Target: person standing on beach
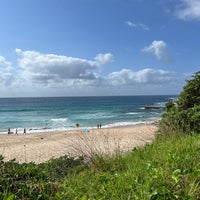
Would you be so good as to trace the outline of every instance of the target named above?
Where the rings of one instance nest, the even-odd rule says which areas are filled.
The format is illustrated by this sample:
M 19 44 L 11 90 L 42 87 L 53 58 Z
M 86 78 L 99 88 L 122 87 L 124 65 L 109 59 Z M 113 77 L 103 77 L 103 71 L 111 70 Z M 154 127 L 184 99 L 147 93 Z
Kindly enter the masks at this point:
M 23 134 L 27 135 L 26 134 L 26 128 L 24 128 L 24 130 Z
M 18 129 L 16 129 L 15 134 L 18 135 Z

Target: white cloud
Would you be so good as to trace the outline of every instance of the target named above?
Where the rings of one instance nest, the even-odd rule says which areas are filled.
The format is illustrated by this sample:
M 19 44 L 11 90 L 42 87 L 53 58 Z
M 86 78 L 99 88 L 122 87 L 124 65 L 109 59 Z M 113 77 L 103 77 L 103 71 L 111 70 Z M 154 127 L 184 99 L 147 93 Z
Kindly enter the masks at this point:
M 108 75 L 108 78 L 111 83 L 116 86 L 119 85 L 136 85 L 134 84 L 141 85 L 147 85 L 151 84 L 156 85 L 168 83 L 170 81 L 174 81 L 175 79 L 175 74 L 172 72 L 162 70 L 158 70 L 147 68 L 136 72 L 129 69 L 122 69 L 121 71 L 115 72 L 112 73 Z
M 4 57 L 0 56 L 0 70 L 9 71 L 11 71 L 13 68 L 10 62 L 7 61 Z
M 52 54 L 42 54 L 38 52 L 34 51 L 23 51 L 19 49 L 16 49 L 16 53 L 21 57 L 18 60 L 19 65 L 22 69 L 22 75 L 25 79 L 29 79 L 40 82 L 46 83 L 50 83 L 51 81 L 56 82 L 61 82 L 68 79 L 95 79 L 95 71 L 98 67 L 111 61 L 113 56 L 109 53 L 105 54 L 99 54 L 96 56 L 94 61 L 83 59 L 64 56 Z
M 137 27 L 141 28 L 146 31 L 149 31 L 150 30 L 148 26 L 144 24 L 141 23 L 137 24 L 130 21 L 125 21 L 125 24 L 132 28 L 137 28 Z
M 13 68 L 10 62 L 7 61 L 4 57 L 0 56 L 0 84 L 6 85 L 10 85 L 11 84 L 13 80 L 13 76 L 12 72 Z
M 126 24 L 130 27 L 137 27 L 137 24 L 134 23 L 130 21 L 125 21 L 125 25 Z
M 98 62 L 96 63 L 103 64 L 104 64 L 112 61 L 113 59 L 113 55 L 111 53 L 108 53 L 104 54 L 98 54 L 95 58 L 95 60 Z
M 147 31 L 151 30 L 149 28 L 149 27 L 144 24 L 138 24 L 138 26 Z
M 169 59 L 167 53 L 167 45 L 164 41 L 160 40 L 162 41 L 155 41 L 157 40 L 153 41 L 150 45 L 143 48 L 142 51 L 145 52 L 150 53 L 156 56 L 157 59 L 163 61 L 167 61 Z
M 178 8 L 177 8 L 175 12 L 176 16 L 180 19 L 187 20 L 200 20 L 200 0 L 180 0 L 181 2 L 181 6 L 180 4 Z

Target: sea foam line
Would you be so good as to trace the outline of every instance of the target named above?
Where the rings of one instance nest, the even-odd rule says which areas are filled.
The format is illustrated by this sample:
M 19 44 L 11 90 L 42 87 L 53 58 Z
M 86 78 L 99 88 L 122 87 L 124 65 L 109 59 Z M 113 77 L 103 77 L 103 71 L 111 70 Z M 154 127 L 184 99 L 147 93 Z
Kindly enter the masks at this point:
M 59 132 L 77 130 L 83 130 L 83 132 L 86 128 L 90 130 L 91 129 L 95 129 L 98 127 L 94 126 L 87 127 L 85 126 L 81 126 L 77 128 L 74 124 L 74 126 L 62 127 L 53 127 L 35 128 L 37 127 L 31 128 L 27 128 L 26 130 L 26 134 L 42 133 L 55 132 Z M 147 120 L 133 121 L 122 122 L 118 122 L 107 124 L 102 124 L 102 128 L 111 128 L 120 127 L 131 126 L 144 125 L 148 125 L 160 120 L 161 120 L 161 117 L 155 117 Z M 23 134 L 23 128 L 17 128 L 18 132 L 19 135 Z M 8 133 L 8 131 L 6 130 L 0 130 L 0 134 L 3 135 Z M 16 129 L 11 129 L 11 133 L 12 132 L 15 134 Z

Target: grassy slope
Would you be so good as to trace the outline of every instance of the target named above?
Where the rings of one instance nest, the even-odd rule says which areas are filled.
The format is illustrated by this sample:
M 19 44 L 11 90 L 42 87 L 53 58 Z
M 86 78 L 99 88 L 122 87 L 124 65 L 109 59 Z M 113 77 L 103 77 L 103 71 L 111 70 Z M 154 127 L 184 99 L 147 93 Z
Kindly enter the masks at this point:
M 117 155 L 114 159 L 106 159 L 98 156 L 88 167 L 79 160 L 75 161 L 74 159 L 64 158 L 53 160 L 48 163 L 39 165 L 31 164 L 18 164 L 12 161 L 5 163 L 0 160 L 0 199 L 74 199 L 128 199 L 200 199 L 200 135 L 195 135 L 191 136 L 185 135 L 170 137 L 160 137 L 155 140 L 153 144 L 147 145 L 143 148 L 139 148 L 134 150 L 126 156 Z
M 147 145 L 143 148 L 135 150 L 130 154 L 125 157 L 118 157 L 112 160 L 98 160 L 90 169 L 83 172 L 77 176 L 70 176 L 66 179 L 64 184 L 65 192 L 65 198 L 74 199 L 80 199 L 81 197 L 92 199 L 171 199 L 200 199 L 200 135 L 195 135 L 193 136 L 184 136 L 167 139 L 161 139 L 157 140 L 151 145 Z

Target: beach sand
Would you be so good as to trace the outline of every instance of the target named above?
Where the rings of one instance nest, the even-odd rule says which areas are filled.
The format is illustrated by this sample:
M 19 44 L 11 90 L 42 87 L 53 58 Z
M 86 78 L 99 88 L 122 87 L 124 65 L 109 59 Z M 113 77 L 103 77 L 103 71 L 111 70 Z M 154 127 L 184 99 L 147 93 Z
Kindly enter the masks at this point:
M 139 126 L 127 127 L 121 127 L 105 129 L 92 129 L 87 133 L 82 130 L 65 131 L 61 132 L 37 133 L 33 134 L 21 135 L 0 135 L 0 155 L 2 155 L 6 161 L 13 159 L 20 163 L 29 162 L 33 162 L 38 163 L 45 162 L 53 158 L 57 158 L 65 155 L 74 156 L 80 156 L 82 155 L 86 157 L 96 153 L 100 153 L 108 155 L 112 155 L 115 151 L 126 152 L 134 148 L 135 147 L 142 146 L 153 141 L 155 137 L 156 132 L 158 128 L 154 125 L 137 125 Z

